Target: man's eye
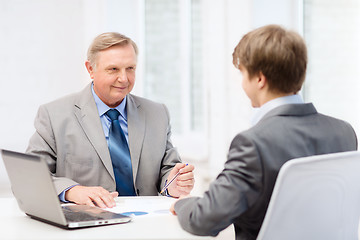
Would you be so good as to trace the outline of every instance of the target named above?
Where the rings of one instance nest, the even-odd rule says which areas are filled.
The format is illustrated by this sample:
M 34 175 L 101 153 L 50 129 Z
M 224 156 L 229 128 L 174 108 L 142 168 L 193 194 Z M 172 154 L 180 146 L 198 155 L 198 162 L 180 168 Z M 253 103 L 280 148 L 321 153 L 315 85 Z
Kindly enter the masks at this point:
M 131 70 L 135 70 L 135 67 L 129 67 L 126 69 Z

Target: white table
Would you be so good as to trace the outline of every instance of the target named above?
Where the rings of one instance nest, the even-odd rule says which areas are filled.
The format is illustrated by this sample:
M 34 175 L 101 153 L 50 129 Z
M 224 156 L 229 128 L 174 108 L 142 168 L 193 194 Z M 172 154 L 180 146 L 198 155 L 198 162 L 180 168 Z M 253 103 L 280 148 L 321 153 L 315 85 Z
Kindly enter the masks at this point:
M 95 227 L 83 229 L 69 230 L 62 229 L 58 227 L 32 219 L 24 214 L 19 208 L 14 198 L 0 198 L 0 239 L 8 240 L 9 239 L 35 239 L 39 240 L 44 239 L 48 240 L 59 239 L 85 239 L 89 240 L 94 239 L 126 239 L 130 240 L 141 239 L 151 239 L 155 240 L 168 239 L 184 239 L 188 240 L 195 239 L 212 239 L 214 238 L 196 236 L 186 232 L 181 227 L 178 222 L 177 217 L 163 211 L 161 214 L 150 214 L 134 217 L 132 221 L 128 223 L 108 226 Z M 167 208 L 169 203 L 164 203 L 164 209 Z M 146 198 L 152 198 L 152 202 L 156 197 L 143 197 Z

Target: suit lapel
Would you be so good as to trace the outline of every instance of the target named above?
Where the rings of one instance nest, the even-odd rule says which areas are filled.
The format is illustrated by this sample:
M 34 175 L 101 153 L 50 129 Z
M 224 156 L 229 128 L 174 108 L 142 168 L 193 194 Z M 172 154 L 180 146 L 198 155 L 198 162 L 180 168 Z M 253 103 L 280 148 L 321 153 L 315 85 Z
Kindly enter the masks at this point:
M 75 104 L 75 108 L 74 112 L 81 126 L 90 142 L 93 146 L 98 154 L 105 167 L 114 180 L 114 176 L 113 169 L 110 156 L 99 116 L 94 98 L 93 98 L 91 90 L 91 83 L 80 93 L 78 100 Z
M 139 164 L 140 156 L 143 144 L 144 137 L 145 133 L 145 115 L 141 108 L 140 103 L 136 101 L 136 98 L 129 93 L 127 101 L 127 118 L 128 124 L 129 144 L 129 148 L 131 157 L 133 172 L 134 179 L 136 183 L 136 178 Z

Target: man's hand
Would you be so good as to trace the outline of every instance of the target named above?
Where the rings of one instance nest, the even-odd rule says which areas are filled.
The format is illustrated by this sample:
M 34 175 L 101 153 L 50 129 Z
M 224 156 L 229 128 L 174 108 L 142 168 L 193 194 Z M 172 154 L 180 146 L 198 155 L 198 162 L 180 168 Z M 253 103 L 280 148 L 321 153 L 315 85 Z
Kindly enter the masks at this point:
M 171 171 L 168 177 L 167 182 L 168 182 L 180 171 L 180 175 L 172 182 L 168 188 L 168 192 L 171 196 L 175 197 L 179 197 L 183 195 L 188 195 L 192 189 L 193 189 L 195 180 L 194 179 L 194 173 L 193 175 L 194 166 L 189 164 L 190 165 L 187 165 L 183 163 L 177 163 L 173 169 Z
M 183 195 L 179 197 L 179 199 L 172 203 L 172 204 L 169 210 L 170 210 L 170 211 L 173 215 L 177 215 L 175 209 L 175 205 L 178 200 L 186 198 L 191 197 L 190 195 Z
M 89 187 L 77 185 L 66 191 L 65 195 L 65 199 L 68 201 L 74 202 L 74 203 L 82 205 L 97 206 L 101 208 L 111 208 L 115 206 L 116 204 L 114 198 L 118 196 L 118 192 L 114 192 L 110 193 L 105 189 L 101 187 Z

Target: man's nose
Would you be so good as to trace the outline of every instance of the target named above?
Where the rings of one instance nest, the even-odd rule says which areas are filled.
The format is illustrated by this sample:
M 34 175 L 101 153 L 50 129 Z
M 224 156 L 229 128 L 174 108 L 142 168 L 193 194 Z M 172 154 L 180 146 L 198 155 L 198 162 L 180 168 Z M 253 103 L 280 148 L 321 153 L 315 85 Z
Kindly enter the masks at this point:
M 125 70 L 121 70 L 118 76 L 118 79 L 116 80 L 121 81 L 127 81 L 127 75 Z

